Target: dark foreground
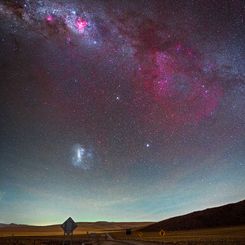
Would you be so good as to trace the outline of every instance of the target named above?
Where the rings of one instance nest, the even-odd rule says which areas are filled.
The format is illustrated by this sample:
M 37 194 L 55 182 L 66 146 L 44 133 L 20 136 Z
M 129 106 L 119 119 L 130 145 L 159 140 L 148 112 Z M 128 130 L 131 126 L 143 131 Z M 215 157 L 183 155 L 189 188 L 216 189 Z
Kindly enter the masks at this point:
M 8 237 L 4 238 L 0 238 L 0 245 L 71 245 L 69 244 L 76 245 L 210 245 L 245 245 L 245 241 L 232 240 L 224 241 L 226 240 L 214 241 L 213 240 L 207 241 L 209 240 L 201 241 L 203 240 L 195 241 L 185 241 L 167 242 L 164 241 L 162 242 L 151 241 L 153 242 L 145 241 L 138 241 L 120 240 L 122 241 L 114 240 L 100 240 L 96 239 L 86 240 L 79 238 L 67 239 L 61 238 L 39 237 Z

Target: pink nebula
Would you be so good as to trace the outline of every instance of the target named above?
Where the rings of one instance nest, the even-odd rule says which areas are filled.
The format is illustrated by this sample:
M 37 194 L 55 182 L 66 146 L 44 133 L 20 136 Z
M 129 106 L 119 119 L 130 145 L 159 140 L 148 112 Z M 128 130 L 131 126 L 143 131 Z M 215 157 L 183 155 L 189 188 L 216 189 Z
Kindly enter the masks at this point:
M 79 17 L 76 19 L 76 23 L 75 24 L 79 32 L 83 32 L 86 27 L 87 27 L 88 23 L 87 21 L 80 17 Z
M 181 47 L 182 51 L 180 55 L 173 52 L 152 51 L 142 59 L 144 61 L 139 65 L 143 68 L 138 73 L 138 83 L 144 91 L 149 93 L 151 97 L 159 106 L 170 124 L 181 125 L 188 123 L 194 124 L 198 123 L 203 119 L 212 115 L 216 109 L 222 96 L 222 89 L 214 79 L 209 77 L 202 71 L 203 66 L 199 56 L 195 56 L 194 50 L 185 48 L 181 44 L 177 44 L 177 48 Z
M 48 22 L 52 22 L 53 20 L 53 16 L 52 15 L 48 15 L 47 17 L 46 15 L 46 21 Z

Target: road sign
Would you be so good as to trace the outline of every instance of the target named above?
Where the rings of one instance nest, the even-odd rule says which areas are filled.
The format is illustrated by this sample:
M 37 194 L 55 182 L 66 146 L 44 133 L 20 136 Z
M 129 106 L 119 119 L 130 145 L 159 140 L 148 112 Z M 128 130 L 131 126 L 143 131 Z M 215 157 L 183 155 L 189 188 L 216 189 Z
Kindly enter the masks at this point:
M 73 234 L 73 232 L 77 227 L 77 225 L 71 217 L 69 217 L 61 226 L 64 231 L 64 234 L 67 235 Z
M 165 232 L 162 228 L 159 233 L 160 235 L 160 236 L 164 237 L 165 236 Z

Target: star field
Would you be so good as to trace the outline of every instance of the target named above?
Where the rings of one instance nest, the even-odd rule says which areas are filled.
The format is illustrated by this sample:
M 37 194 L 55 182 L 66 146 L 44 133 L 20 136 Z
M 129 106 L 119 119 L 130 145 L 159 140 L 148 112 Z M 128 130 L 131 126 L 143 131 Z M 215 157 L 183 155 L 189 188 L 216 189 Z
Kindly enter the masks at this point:
M 155 0 L 123 1 L 88 1 L 14 0 L 0 2 L 0 97 L 1 101 L 0 132 L 0 223 L 17 223 L 40 224 L 61 223 L 68 215 L 79 221 L 107 220 L 112 221 L 154 221 L 204 208 L 215 206 L 244 199 L 245 191 L 245 109 L 244 56 L 245 52 L 244 1 L 159 1 Z

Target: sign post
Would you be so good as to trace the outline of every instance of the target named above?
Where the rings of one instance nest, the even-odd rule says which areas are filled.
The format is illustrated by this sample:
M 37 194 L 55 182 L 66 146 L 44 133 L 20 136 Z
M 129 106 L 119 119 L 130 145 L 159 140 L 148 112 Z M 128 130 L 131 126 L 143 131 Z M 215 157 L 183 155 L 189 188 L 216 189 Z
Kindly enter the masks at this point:
M 128 228 L 127 230 L 126 228 L 126 239 L 130 239 L 127 237 L 130 236 L 132 234 L 132 230 Z
M 162 238 L 162 245 L 163 245 L 164 240 L 163 239 L 163 238 L 166 234 L 164 230 L 162 228 L 159 233 L 159 234 Z
M 71 217 L 69 217 L 61 226 L 62 230 L 63 228 L 64 234 L 64 238 L 63 245 L 65 241 L 65 239 L 68 235 L 68 238 L 70 235 L 70 244 L 72 244 L 73 231 L 77 228 L 77 225 Z

